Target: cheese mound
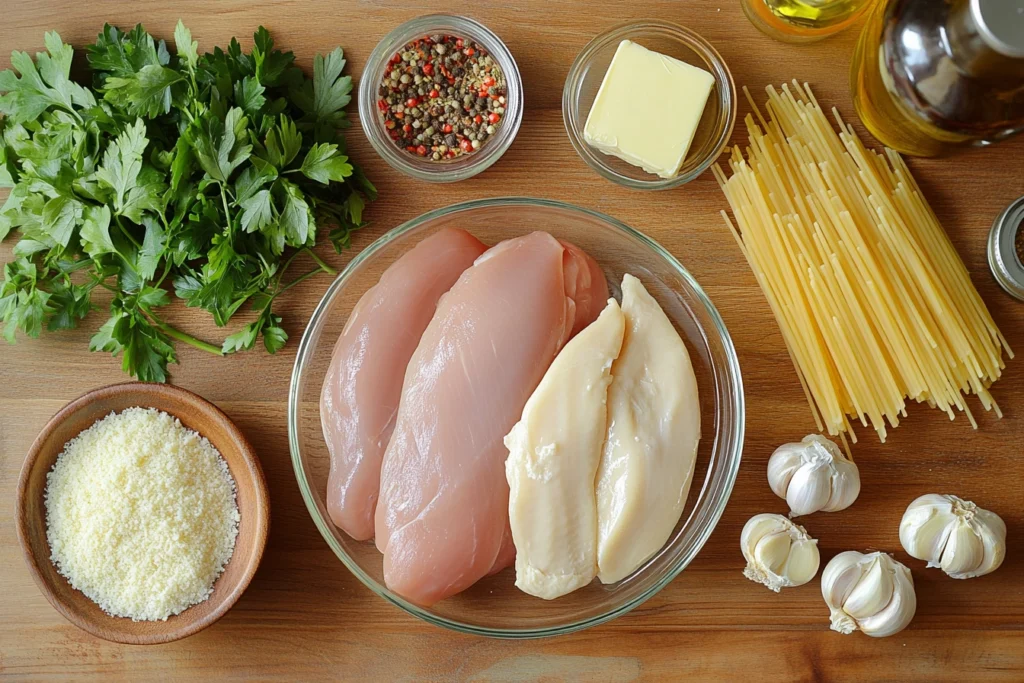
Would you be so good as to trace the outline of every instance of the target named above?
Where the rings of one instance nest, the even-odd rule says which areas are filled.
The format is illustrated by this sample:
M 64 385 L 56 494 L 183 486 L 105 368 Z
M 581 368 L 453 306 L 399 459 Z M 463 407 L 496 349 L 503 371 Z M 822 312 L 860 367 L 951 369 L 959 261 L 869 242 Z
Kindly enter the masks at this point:
M 236 502 L 235 483 L 224 460 L 208 440 L 183 426 L 177 419 L 159 410 L 134 407 L 108 415 L 67 443 L 48 476 L 45 497 L 48 542 L 55 567 L 70 583 L 111 615 L 136 620 L 164 620 L 209 597 L 214 583 L 233 553 L 240 517 Z

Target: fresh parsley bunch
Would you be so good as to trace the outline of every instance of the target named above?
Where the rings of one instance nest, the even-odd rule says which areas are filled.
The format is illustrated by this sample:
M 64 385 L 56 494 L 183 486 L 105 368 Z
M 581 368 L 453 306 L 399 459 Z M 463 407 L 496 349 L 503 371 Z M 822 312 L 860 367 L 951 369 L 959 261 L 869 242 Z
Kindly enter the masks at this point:
M 0 285 L 0 311 L 7 339 L 13 342 L 17 328 L 33 338 L 43 330 L 71 329 L 94 308 L 90 296 L 97 286 L 113 292 L 109 318 L 92 338 L 90 348 L 122 355 L 122 369 L 145 381 L 165 381 L 167 363 L 176 361 L 173 339 L 219 354 L 252 348 L 259 336 L 272 354 L 288 340 L 273 306 L 276 295 L 317 272 L 336 272 L 313 253 L 318 225 L 331 225 L 330 239 L 338 250 L 348 245 L 351 231 L 363 226 L 364 201 L 375 197 L 374 188 L 347 158 L 340 129 L 349 125 L 343 110 L 350 100 L 351 77 L 341 75 L 345 62 L 341 48 L 315 59 L 312 80 L 294 65 L 294 54 L 276 49 L 267 30 L 260 27 L 247 54 L 233 38 L 227 49 L 201 55 L 187 28 L 179 21 L 174 36 L 176 55 L 139 26 L 127 33 L 108 25 L 86 52 L 94 83 L 88 88 L 70 80 L 73 51 L 54 31 L 45 35 L 45 54 L 12 53 L 13 70 L 0 72 L 0 185 L 14 188 L 0 210 L 0 240 L 14 230 L 21 235 Z M 169 286 L 188 306 L 206 309 L 221 327 L 248 301 L 258 317 L 215 347 L 164 323 L 158 309 L 170 302 Z M 296 257 L 307 252 L 318 268 L 288 281 L 284 275 Z

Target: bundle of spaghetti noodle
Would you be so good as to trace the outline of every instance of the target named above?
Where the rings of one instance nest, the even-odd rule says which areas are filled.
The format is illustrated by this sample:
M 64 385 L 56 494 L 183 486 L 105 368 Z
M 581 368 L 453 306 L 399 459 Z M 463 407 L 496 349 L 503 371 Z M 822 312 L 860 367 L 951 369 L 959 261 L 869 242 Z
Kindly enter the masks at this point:
M 732 150 L 729 178 L 718 164 L 714 171 L 734 214 L 736 224 L 722 211 L 777 320 L 819 429 L 857 442 L 851 424 L 854 420 L 875 430 L 884 443 L 887 425 L 894 427 L 906 416 L 906 399 L 929 403 L 954 418 L 957 409 L 977 428 L 964 394 L 976 394 L 984 408 L 1002 416 L 989 388 L 1013 354 L 970 279 L 970 275 L 899 154 L 887 148 L 882 155 L 866 148 L 852 128 L 832 109 L 839 131 L 837 135 L 807 84 L 778 89 L 768 86 L 767 120 L 746 91 L 756 114 L 745 117 L 749 146 Z

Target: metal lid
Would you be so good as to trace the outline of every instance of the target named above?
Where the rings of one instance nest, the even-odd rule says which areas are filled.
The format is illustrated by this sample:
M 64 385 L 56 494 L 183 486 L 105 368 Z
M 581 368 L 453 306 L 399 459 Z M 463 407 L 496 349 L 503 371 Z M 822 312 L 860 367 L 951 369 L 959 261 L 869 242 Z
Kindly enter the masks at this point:
M 970 0 L 970 11 L 981 37 L 990 48 L 1007 57 L 1019 59 L 1024 59 L 1024 0 Z
M 1024 241 L 1024 235 L 1017 236 L 1024 228 L 1024 195 L 1014 201 L 998 216 L 993 224 L 988 241 L 988 259 L 991 271 L 1002 288 L 1017 299 L 1024 301 L 1024 265 L 1017 247 L 1019 239 Z

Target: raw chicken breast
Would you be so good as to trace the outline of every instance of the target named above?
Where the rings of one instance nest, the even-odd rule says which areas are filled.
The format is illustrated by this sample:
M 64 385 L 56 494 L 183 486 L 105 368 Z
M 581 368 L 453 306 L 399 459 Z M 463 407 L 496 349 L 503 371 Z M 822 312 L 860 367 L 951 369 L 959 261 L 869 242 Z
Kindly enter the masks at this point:
M 322 427 L 331 458 L 326 507 L 333 522 L 355 540 L 367 540 L 374 535 L 374 513 L 378 495 L 381 462 L 393 428 L 406 367 L 442 296 L 487 248 L 484 244 L 463 230 L 444 229 L 426 238 L 392 264 L 374 287 L 367 291 L 355 306 L 335 346 L 331 363 L 323 384 L 320 405 Z
M 559 239 L 559 241 L 566 250 L 565 259 L 565 274 L 567 286 L 567 293 L 576 310 L 575 317 L 576 321 L 571 332 L 573 337 L 598 317 L 605 307 L 608 291 L 606 278 L 596 261 L 576 245 Z
M 627 324 L 621 350 L 612 368 L 613 379 L 608 392 L 608 433 L 597 477 L 598 541 L 598 578 L 604 583 L 614 583 L 628 576 L 663 547 L 678 521 L 684 507 L 693 474 L 700 431 L 700 416 L 696 380 L 687 350 L 669 319 L 638 279 L 626 273 L 622 285 L 622 310 Z
M 578 322 L 575 299 L 607 298 L 606 284 L 595 282 L 587 255 L 569 251 L 547 233 L 538 232 L 495 245 L 467 270 L 441 302 L 408 365 L 395 429 L 384 459 L 376 521 L 376 543 L 384 553 L 384 576 L 387 587 L 416 604 L 429 605 L 463 590 L 487 574 L 499 571 L 515 559 L 508 518 L 508 487 L 503 466 L 507 453 L 502 441 L 522 413 L 524 405 Z M 604 293 L 593 291 L 603 285 Z
M 620 350 L 624 332 L 624 316 L 617 302 L 612 298 L 596 321 L 584 329 L 561 350 L 527 403 L 520 420 L 504 439 L 509 451 L 505 472 L 510 489 L 509 514 L 516 551 L 516 586 L 528 594 L 552 600 L 591 583 L 597 572 L 597 505 L 595 495 L 595 481 L 606 433 L 608 387 L 612 380 L 611 367 Z

